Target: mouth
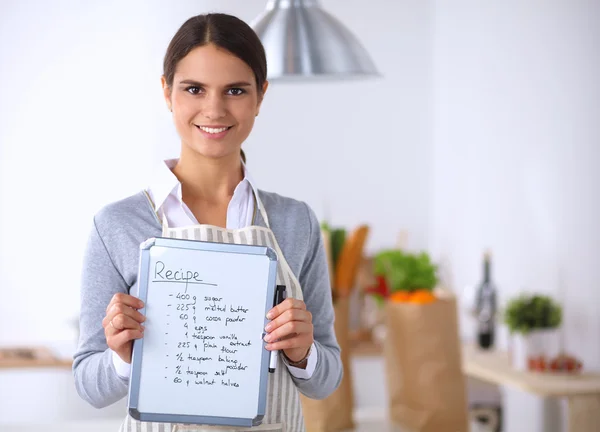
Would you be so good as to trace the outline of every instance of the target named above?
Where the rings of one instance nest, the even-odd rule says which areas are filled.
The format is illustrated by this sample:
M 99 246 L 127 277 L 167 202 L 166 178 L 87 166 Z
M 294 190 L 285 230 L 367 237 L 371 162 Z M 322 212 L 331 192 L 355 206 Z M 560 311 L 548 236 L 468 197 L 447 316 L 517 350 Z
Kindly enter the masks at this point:
M 203 126 L 195 125 L 196 127 L 202 134 L 204 136 L 211 139 L 219 139 L 224 137 L 233 126 Z
M 197 128 L 207 133 L 214 134 L 218 134 L 226 131 L 232 128 L 234 126 L 205 126 L 195 125 Z
M 232 128 L 234 126 L 210 126 L 212 127 L 195 125 L 198 128 L 205 132 L 214 134 L 221 133 Z

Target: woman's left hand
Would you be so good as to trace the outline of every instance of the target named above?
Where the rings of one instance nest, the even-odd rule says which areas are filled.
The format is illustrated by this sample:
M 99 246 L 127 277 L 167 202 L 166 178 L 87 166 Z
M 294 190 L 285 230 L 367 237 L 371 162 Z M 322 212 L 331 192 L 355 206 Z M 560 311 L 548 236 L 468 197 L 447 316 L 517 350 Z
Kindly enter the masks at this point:
M 288 298 L 268 312 L 267 318 L 272 320 L 265 328 L 267 334 L 264 339 L 267 343 L 266 350 L 283 350 L 287 358 L 293 362 L 297 362 L 305 358 L 314 340 L 313 332 L 312 315 L 306 308 L 306 304 L 300 300 Z

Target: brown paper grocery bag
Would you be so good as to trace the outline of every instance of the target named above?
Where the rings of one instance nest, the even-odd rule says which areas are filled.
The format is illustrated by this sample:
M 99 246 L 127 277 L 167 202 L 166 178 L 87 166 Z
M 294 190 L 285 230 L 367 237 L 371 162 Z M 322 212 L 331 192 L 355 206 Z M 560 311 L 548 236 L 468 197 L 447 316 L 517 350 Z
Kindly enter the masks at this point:
M 390 414 L 393 421 L 413 432 L 468 432 L 466 384 L 461 365 L 461 347 L 459 336 L 456 303 L 454 298 L 441 298 L 430 304 L 394 303 L 388 302 L 385 309 L 386 321 L 386 341 L 384 348 L 390 409 Z
M 328 397 L 322 400 L 314 400 L 301 395 L 301 399 L 306 428 L 306 432 L 335 432 L 354 428 L 353 413 L 354 403 L 350 364 L 349 345 L 349 318 L 350 300 L 346 297 L 338 297 L 334 303 L 335 319 L 335 331 L 338 342 L 341 348 L 341 357 L 344 370 L 344 375 L 341 383 L 337 390 Z

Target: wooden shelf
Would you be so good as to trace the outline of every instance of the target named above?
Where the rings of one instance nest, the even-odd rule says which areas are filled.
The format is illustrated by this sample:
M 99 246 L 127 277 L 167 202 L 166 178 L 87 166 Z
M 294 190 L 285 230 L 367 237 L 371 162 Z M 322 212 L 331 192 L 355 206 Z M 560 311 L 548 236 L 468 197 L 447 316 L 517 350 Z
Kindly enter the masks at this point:
M 370 341 L 352 341 L 351 344 L 351 355 L 358 357 L 365 357 L 382 356 L 383 354 L 381 346 Z
M 518 371 L 512 368 L 509 353 L 496 351 L 481 351 L 475 345 L 464 344 L 462 355 L 463 372 L 467 375 L 498 385 L 505 385 L 542 396 L 565 396 L 591 394 L 600 394 L 600 374 L 588 373 L 571 374 L 567 373 Z M 383 356 L 382 347 L 370 341 L 357 341 L 352 343 L 352 356 L 362 357 L 367 356 Z
M 57 357 L 51 350 L 45 347 L 5 347 L 0 349 L 0 369 L 44 368 L 62 368 L 67 369 L 72 367 L 72 359 L 62 358 Z
M 505 385 L 542 396 L 557 396 L 557 397 L 600 393 L 600 374 L 585 373 L 575 374 L 548 372 L 536 372 L 518 371 L 512 368 L 509 353 L 496 351 L 483 351 L 472 345 L 465 345 L 463 349 L 463 370 L 466 375 L 499 385 Z

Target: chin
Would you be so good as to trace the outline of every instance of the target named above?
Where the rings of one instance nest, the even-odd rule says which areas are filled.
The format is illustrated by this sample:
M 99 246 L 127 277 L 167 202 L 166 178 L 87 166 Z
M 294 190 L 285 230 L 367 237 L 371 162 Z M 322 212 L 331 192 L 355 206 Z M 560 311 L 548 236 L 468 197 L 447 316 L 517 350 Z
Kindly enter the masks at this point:
M 235 153 L 239 153 L 239 146 L 226 146 L 217 144 L 213 142 L 214 143 L 194 143 L 191 147 L 193 151 L 202 156 L 207 158 L 214 159 L 219 159 L 230 156 Z

